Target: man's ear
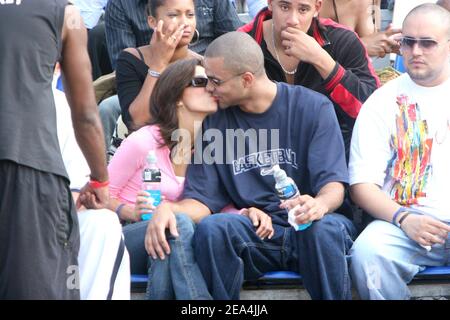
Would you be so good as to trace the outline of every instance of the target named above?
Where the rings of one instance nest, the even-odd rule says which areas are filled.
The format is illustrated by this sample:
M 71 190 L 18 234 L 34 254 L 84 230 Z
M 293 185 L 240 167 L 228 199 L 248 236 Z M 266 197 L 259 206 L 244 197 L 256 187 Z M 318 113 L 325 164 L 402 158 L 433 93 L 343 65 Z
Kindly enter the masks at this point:
M 314 16 L 317 17 L 322 7 L 323 2 L 321 1 L 323 0 L 317 0 L 315 6 L 315 8 L 316 12 Z
M 247 72 L 243 74 L 242 77 L 243 84 L 245 88 L 251 87 L 255 80 L 255 76 L 254 74 L 250 72 Z
M 268 1 L 268 8 L 271 12 L 272 10 L 272 0 L 268 0 L 267 3 Z

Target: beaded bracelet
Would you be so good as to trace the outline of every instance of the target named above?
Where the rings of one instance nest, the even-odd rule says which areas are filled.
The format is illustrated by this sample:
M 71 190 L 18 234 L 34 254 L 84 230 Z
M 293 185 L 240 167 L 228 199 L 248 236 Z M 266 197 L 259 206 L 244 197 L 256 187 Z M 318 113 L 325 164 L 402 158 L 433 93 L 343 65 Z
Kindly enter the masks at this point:
M 127 204 L 123 203 L 120 203 L 122 204 L 119 204 L 115 211 L 120 221 L 121 219 L 122 221 L 121 216 L 121 212 L 122 208 Z
M 399 214 L 404 212 L 408 211 L 408 209 L 404 207 L 400 207 L 394 214 L 392 220 L 392 224 L 397 225 L 395 226 L 400 227 L 400 223 L 397 223 L 396 220 Z

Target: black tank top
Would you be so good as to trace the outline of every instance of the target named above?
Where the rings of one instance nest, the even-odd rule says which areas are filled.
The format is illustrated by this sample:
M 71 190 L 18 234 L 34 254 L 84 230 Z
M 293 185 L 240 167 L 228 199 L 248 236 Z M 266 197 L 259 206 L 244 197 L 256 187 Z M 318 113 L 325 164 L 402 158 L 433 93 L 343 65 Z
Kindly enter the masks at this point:
M 57 137 L 56 116 L 52 87 L 52 81 L 55 64 L 60 59 L 61 47 L 61 36 L 64 19 L 65 8 L 67 4 L 67 0 L 23 0 L 15 1 L 11 4 L 0 4 L 0 160 L 8 160 L 43 171 L 67 177 L 60 151 Z

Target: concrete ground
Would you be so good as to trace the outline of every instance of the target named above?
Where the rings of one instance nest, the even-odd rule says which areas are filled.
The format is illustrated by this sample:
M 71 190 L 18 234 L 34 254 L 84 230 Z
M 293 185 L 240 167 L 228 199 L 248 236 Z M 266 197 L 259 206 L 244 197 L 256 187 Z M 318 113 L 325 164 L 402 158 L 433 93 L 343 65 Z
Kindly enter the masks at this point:
M 241 300 L 310 300 L 310 297 L 306 290 L 300 285 L 298 286 L 278 286 L 258 288 L 250 288 L 241 290 Z M 424 281 L 422 282 L 416 282 L 409 285 L 412 296 L 412 300 L 450 300 L 450 281 L 442 282 Z M 140 292 L 134 292 L 131 296 L 132 300 L 143 300 L 145 297 L 144 293 L 141 289 Z M 353 300 L 360 300 L 357 294 L 354 290 L 353 295 Z

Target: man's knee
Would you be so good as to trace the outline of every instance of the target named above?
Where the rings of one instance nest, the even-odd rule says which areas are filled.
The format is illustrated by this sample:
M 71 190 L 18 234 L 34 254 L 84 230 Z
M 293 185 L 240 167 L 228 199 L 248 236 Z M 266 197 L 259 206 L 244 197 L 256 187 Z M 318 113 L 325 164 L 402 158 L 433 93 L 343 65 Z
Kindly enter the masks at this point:
M 117 95 L 108 98 L 102 101 L 99 105 L 99 112 L 102 119 L 113 118 L 116 120 L 120 116 L 121 112 L 119 100 Z
M 383 228 L 385 223 L 382 221 L 374 221 L 361 233 L 354 243 L 350 251 L 351 262 L 354 267 L 361 266 L 368 263 L 372 263 L 379 262 L 384 259 L 385 254 L 387 251 L 387 249 L 383 243 L 384 242 L 379 240 L 383 237 L 383 234 L 379 228 Z
M 194 237 L 194 240 L 200 244 L 206 244 L 206 241 L 210 240 L 219 241 L 223 241 L 223 236 L 227 234 L 227 230 L 229 230 L 236 224 L 241 222 L 242 216 L 235 214 L 212 214 L 202 219 L 201 222 L 197 226 Z
M 320 220 L 314 222 L 308 229 L 309 235 L 321 241 L 325 241 L 325 239 L 338 239 L 351 240 L 355 236 L 356 232 L 356 228 L 350 220 L 343 216 L 339 214 L 327 214 Z

